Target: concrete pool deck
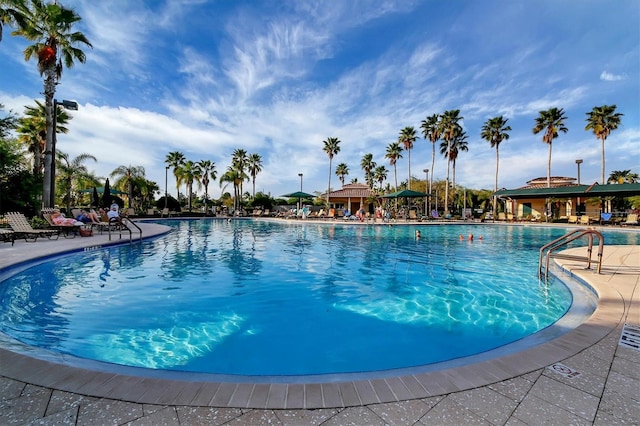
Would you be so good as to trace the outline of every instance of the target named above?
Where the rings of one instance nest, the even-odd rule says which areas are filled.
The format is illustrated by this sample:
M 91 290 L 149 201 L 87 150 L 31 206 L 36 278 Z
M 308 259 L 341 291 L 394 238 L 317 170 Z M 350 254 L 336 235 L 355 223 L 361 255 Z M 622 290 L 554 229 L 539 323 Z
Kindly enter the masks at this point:
M 267 384 L 188 382 L 131 376 L 86 370 L 48 362 L 0 349 L 0 424 L 248 424 L 337 425 L 488 424 L 637 424 L 640 419 L 640 351 L 619 343 L 625 324 L 640 326 L 640 246 L 605 246 L 601 275 L 574 261 L 562 260 L 565 270 L 590 284 L 599 293 L 600 301 L 597 310 L 587 322 L 557 339 L 517 353 L 465 366 L 438 371 L 380 379 L 333 383 L 291 384 Z M 0 246 L 0 269 L 19 262 L 65 251 L 106 245 L 108 236 L 104 234 L 91 237 L 29 243 L 22 241 Z M 163 232 L 164 226 L 142 223 L 145 237 Z M 580 248 L 571 251 L 585 252 Z

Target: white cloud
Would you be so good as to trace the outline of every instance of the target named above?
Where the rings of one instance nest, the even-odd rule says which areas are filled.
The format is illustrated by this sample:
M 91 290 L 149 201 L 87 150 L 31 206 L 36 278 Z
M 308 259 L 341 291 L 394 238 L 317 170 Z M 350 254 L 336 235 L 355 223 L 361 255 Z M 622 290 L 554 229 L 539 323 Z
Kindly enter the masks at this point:
M 605 71 L 603 71 L 600 75 L 600 79 L 604 81 L 617 81 L 624 80 L 628 77 L 624 74 L 620 75 L 616 75 L 612 73 Z

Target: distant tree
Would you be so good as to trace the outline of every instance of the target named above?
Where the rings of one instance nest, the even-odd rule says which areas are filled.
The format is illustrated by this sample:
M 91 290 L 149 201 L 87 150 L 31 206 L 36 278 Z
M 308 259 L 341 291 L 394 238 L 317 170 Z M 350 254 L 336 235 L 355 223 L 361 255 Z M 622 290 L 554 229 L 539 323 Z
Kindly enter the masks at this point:
M 539 115 L 535 120 L 535 125 L 532 133 L 537 134 L 544 131 L 542 139 L 544 143 L 548 144 L 548 154 L 547 177 L 547 187 L 550 187 L 551 177 L 551 163 L 552 143 L 554 139 L 558 137 L 558 132 L 566 133 L 568 129 L 565 125 L 565 120 L 568 120 L 562 108 L 559 109 L 554 107 L 544 111 L 539 111 Z
M 394 167 L 394 181 L 395 187 L 394 191 L 398 191 L 397 174 L 397 160 L 402 158 L 402 148 L 399 142 L 391 142 L 387 147 L 386 151 L 385 158 L 389 159 L 390 164 Z
M 601 139 L 601 182 L 605 183 L 605 141 L 611 132 L 617 129 L 621 122 L 622 113 L 615 113 L 616 105 L 604 105 L 600 106 L 594 107 L 592 111 L 587 113 L 587 124 L 584 130 L 592 130 L 597 139 Z
M 507 124 L 508 119 L 504 119 L 502 115 L 486 120 L 482 128 L 481 137 L 489 142 L 491 147 L 496 149 L 496 168 L 494 192 L 498 190 L 499 153 L 499 146 L 503 140 L 509 140 L 509 134 L 508 132 L 512 130 Z M 494 200 L 494 207 L 493 212 L 495 218 L 497 206 L 496 200 Z
M 239 187 L 239 194 L 243 194 L 243 184 L 245 180 L 248 180 L 249 176 L 247 175 L 246 170 L 248 163 L 248 155 L 246 150 L 242 149 L 235 149 L 232 155 L 232 167 L 240 173 L 238 173 L 242 178 Z
M 323 151 L 328 155 L 329 159 L 329 174 L 328 185 L 326 197 L 327 208 L 329 205 L 329 195 L 331 188 L 330 181 L 331 183 L 332 165 L 332 161 L 333 157 L 339 153 L 340 149 L 340 142 L 341 142 L 338 138 L 334 137 L 329 137 L 323 142 L 324 144 Z
M 401 130 L 399 137 L 398 142 L 402 144 L 408 155 L 408 189 L 411 189 L 411 158 L 410 154 L 414 144 L 417 139 L 416 133 L 415 129 L 411 126 L 407 126 Z
M 446 143 L 446 149 L 444 152 L 445 157 L 448 159 L 447 164 L 447 176 L 445 190 L 445 212 L 449 214 L 449 186 L 450 166 L 451 162 L 450 159 L 451 145 L 456 137 L 463 131 L 460 122 L 464 118 L 458 114 L 460 114 L 460 110 L 447 110 L 440 117 L 439 124 L 438 126 L 440 131 L 441 137 Z
M 185 161 L 185 157 L 183 153 L 178 151 L 174 151 L 167 154 L 165 159 L 165 163 L 168 167 L 172 168 L 176 183 L 176 199 L 179 199 L 179 188 L 181 183 L 179 177 L 178 169 L 183 165 Z
M 349 173 L 349 171 L 348 167 L 346 163 L 341 163 L 336 166 L 335 174 L 338 176 L 342 186 L 344 186 L 345 178 Z
M 252 180 L 252 198 L 255 198 L 256 193 L 255 188 L 256 177 L 259 172 L 262 171 L 262 157 L 258 154 L 252 154 L 248 156 L 247 163 L 249 174 Z
M 631 170 L 623 170 L 619 171 L 612 171 L 606 183 L 614 184 L 635 183 L 640 182 L 639 177 L 637 173 L 632 173 Z
M 201 177 L 202 183 L 205 189 L 205 204 L 206 206 L 209 197 L 208 194 L 208 188 L 210 181 L 210 179 L 215 181 L 217 178 L 217 173 L 215 163 L 209 160 L 202 160 L 197 163 Z
M 436 142 L 441 138 L 441 132 L 439 122 L 439 114 L 433 114 L 422 121 L 421 126 L 423 132 L 424 138 L 429 140 L 432 145 L 432 153 L 431 174 L 429 182 L 429 187 L 427 192 L 431 192 L 432 185 L 433 181 L 435 162 Z
M 58 177 L 62 184 L 60 186 L 65 192 L 64 200 L 66 204 L 66 211 L 71 212 L 72 192 L 73 189 L 81 189 L 77 187 L 77 182 L 83 178 L 90 178 L 91 174 L 84 163 L 85 161 L 89 160 L 98 161 L 93 155 L 86 153 L 81 154 L 72 159 L 70 158 L 68 154 L 58 150 L 57 155 L 58 165 L 57 163 Z
M 373 161 L 373 154 L 368 153 L 363 156 L 361 163 L 361 167 L 365 174 L 365 180 L 369 187 L 373 189 L 375 178 L 374 180 L 373 171 L 378 165 Z
M 145 177 L 145 170 L 143 166 L 134 166 L 130 165 L 126 166 L 122 165 L 112 171 L 110 176 L 117 179 L 113 184 L 114 188 L 126 188 L 128 196 L 128 207 L 133 207 L 132 203 L 133 197 L 133 188 L 135 179 L 141 177 Z
M 376 168 L 373 173 L 375 180 L 379 183 L 379 187 L 382 192 L 382 185 L 383 183 L 387 178 L 388 171 L 384 165 L 376 167 Z
M 181 181 L 186 183 L 187 189 L 187 201 L 188 211 L 191 212 L 192 211 L 193 189 L 193 184 L 196 183 L 200 186 L 201 182 L 201 170 L 196 163 L 190 160 L 186 160 L 178 170 L 178 174 Z

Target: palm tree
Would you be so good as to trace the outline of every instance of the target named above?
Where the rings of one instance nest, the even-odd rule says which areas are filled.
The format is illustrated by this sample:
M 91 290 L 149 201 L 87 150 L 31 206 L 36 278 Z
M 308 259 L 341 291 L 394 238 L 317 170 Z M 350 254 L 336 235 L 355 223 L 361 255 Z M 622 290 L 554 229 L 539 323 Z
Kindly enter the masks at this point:
M 35 44 L 27 46 L 23 53 L 27 62 L 33 57 L 37 58 L 40 75 L 44 77 L 44 90 L 46 110 L 46 134 L 43 188 L 43 203 L 45 207 L 50 207 L 52 182 L 54 178 L 52 171 L 53 159 L 52 155 L 53 139 L 53 108 L 56 86 L 61 78 L 63 67 L 71 68 L 76 60 L 81 63 L 85 63 L 86 55 L 78 46 L 93 47 L 83 33 L 73 30 L 73 25 L 82 19 L 72 9 L 68 9 L 55 2 L 45 4 L 43 0 L 31 0 L 27 2 L 12 1 L 3 13 L 10 14 L 17 29 L 11 34 L 22 36 Z
M 234 187 L 234 196 L 233 205 L 234 211 L 239 208 L 240 196 L 241 192 L 239 190 L 241 184 L 245 177 L 240 173 L 240 171 L 230 166 L 226 171 L 220 178 L 219 182 L 223 192 L 225 187 L 230 183 L 232 183 Z
M 639 177 L 637 173 L 632 173 L 631 170 L 623 170 L 619 171 L 612 171 L 606 183 L 618 184 L 631 183 L 636 183 L 640 181 Z
M 450 152 L 449 154 L 452 165 L 452 185 L 455 189 L 456 181 L 456 163 L 458 156 L 460 152 L 467 152 L 468 150 L 467 134 L 463 129 L 454 139 L 451 144 Z
M 552 145 L 553 139 L 558 138 L 558 132 L 566 133 L 568 129 L 563 122 L 567 119 L 562 108 L 559 109 L 554 107 L 544 111 L 539 111 L 539 115 L 535 120 L 535 125 L 532 133 L 537 134 L 544 131 L 542 141 L 548 145 L 548 155 L 547 178 L 547 187 L 550 187 L 551 175 L 551 161 Z
M 391 142 L 387 147 L 386 151 L 385 158 L 389 159 L 390 163 L 394 168 L 394 176 L 395 190 L 397 193 L 398 188 L 397 179 L 397 160 L 402 158 L 402 148 L 399 142 Z
M 323 141 L 324 145 L 323 150 L 328 156 L 330 161 L 329 162 L 329 172 L 328 187 L 326 196 L 327 208 L 329 207 L 329 195 L 331 186 L 330 183 L 331 179 L 332 163 L 333 156 L 340 152 L 340 147 L 339 145 L 341 141 L 335 137 L 328 137 L 325 141 Z
M 417 138 L 415 129 L 411 126 L 407 126 L 401 130 L 399 137 L 398 142 L 403 144 L 404 149 L 408 152 L 408 177 L 409 175 L 408 184 L 408 189 L 411 189 L 411 167 L 410 153 Z
M 232 167 L 237 170 L 242 177 L 243 177 L 239 187 L 241 195 L 243 192 L 243 186 L 244 180 L 248 180 L 248 175 L 246 175 L 245 170 L 247 166 L 248 158 L 247 151 L 243 149 L 235 149 L 232 155 Z
M 365 173 L 365 180 L 371 189 L 373 189 L 374 182 L 373 171 L 377 165 L 373 160 L 373 154 L 368 153 L 363 156 L 361 163 L 361 167 Z
M 181 167 L 178 168 L 178 174 L 181 182 L 185 182 L 187 187 L 187 203 L 189 213 L 192 209 L 193 185 L 194 182 L 198 183 L 199 187 L 201 186 L 200 180 L 202 176 L 201 174 L 201 170 L 194 161 L 189 160 L 184 162 Z
M 382 185 L 384 181 L 387 177 L 388 171 L 384 165 L 380 166 L 379 166 L 374 170 L 373 175 L 376 181 L 378 181 L 380 190 L 382 191 Z
M 336 166 L 335 174 L 338 176 L 342 186 L 344 186 L 345 178 L 349 173 L 349 171 L 348 167 L 346 163 L 341 163 Z
M 592 111 L 587 113 L 587 124 L 584 130 L 592 130 L 597 139 L 601 140 L 602 151 L 601 156 L 601 182 L 605 184 L 605 141 L 611 132 L 612 131 L 617 129 L 621 122 L 622 113 L 615 113 L 616 105 L 602 105 L 604 106 L 594 107 Z
M 71 212 L 71 194 L 74 187 L 74 181 L 77 182 L 82 179 L 87 179 L 92 177 L 86 166 L 83 163 L 87 160 L 92 160 L 96 163 L 97 159 L 93 155 L 85 153 L 79 155 L 73 159 L 70 159 L 68 154 L 57 150 L 57 159 L 58 161 L 57 168 L 59 176 L 58 177 L 63 183 L 62 187 L 65 189 L 66 212 Z
M 205 207 L 208 200 L 208 187 L 210 182 L 210 178 L 215 181 L 217 177 L 217 172 L 215 167 L 215 163 L 209 160 L 201 160 L 196 164 L 202 177 L 201 179 L 205 189 Z
M 178 170 L 184 163 L 186 158 L 183 153 L 178 151 L 174 151 L 167 154 L 165 160 L 166 166 L 173 168 L 173 172 L 176 182 L 176 200 L 179 200 L 179 187 L 181 183 L 179 176 Z
M 255 198 L 255 183 L 257 174 L 262 170 L 262 158 L 258 153 L 249 155 L 247 162 L 248 170 L 250 175 L 252 179 L 252 198 Z
M 440 117 L 438 128 L 439 127 L 440 134 L 446 143 L 446 158 L 450 159 L 451 145 L 455 138 L 462 132 L 462 128 L 459 122 L 464 118 L 459 115 L 460 110 L 447 110 Z M 447 160 L 447 174 L 445 190 L 445 213 L 449 213 L 449 186 L 450 166 L 451 162 Z
M 431 193 L 434 173 L 436 145 L 436 142 L 440 139 L 441 135 L 439 123 L 439 114 L 433 114 L 422 121 L 421 126 L 423 132 L 424 138 L 429 140 L 432 144 L 432 152 L 431 175 L 429 180 L 429 184 L 428 191 L 424 191 L 430 193 Z
M 486 121 L 483 126 L 481 132 L 481 137 L 489 142 L 491 147 L 496 149 L 496 168 L 494 192 L 498 191 L 499 152 L 499 146 L 502 141 L 510 139 L 508 132 L 512 130 L 507 124 L 508 119 L 504 119 L 503 116 L 497 116 Z M 493 210 L 493 217 L 496 217 L 497 211 L 496 201 L 494 197 Z
M 19 135 L 19 141 L 27 145 L 29 151 L 33 156 L 33 171 L 35 175 L 41 175 L 43 166 L 42 155 L 44 151 L 46 140 L 46 106 L 36 99 L 36 106 L 25 106 L 25 116 L 18 119 L 18 128 L 16 129 Z M 56 132 L 65 134 L 69 131 L 66 126 L 71 117 L 62 107 L 58 107 L 56 113 Z
M 145 177 L 145 170 L 143 166 L 127 166 L 121 165 L 112 171 L 110 175 L 113 178 L 117 178 L 113 185 L 114 187 L 127 188 L 128 200 L 128 207 L 132 207 L 134 180 L 141 177 Z

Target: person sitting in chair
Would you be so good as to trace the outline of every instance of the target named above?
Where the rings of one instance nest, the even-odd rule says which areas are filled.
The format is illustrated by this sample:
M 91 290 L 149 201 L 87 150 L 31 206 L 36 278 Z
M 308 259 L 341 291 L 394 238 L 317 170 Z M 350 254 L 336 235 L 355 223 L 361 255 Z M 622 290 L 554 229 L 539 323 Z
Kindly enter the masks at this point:
M 120 222 L 121 220 L 118 210 L 118 205 L 114 203 L 115 204 L 112 204 L 110 209 L 107 213 L 107 216 L 109 220 L 109 222 Z

